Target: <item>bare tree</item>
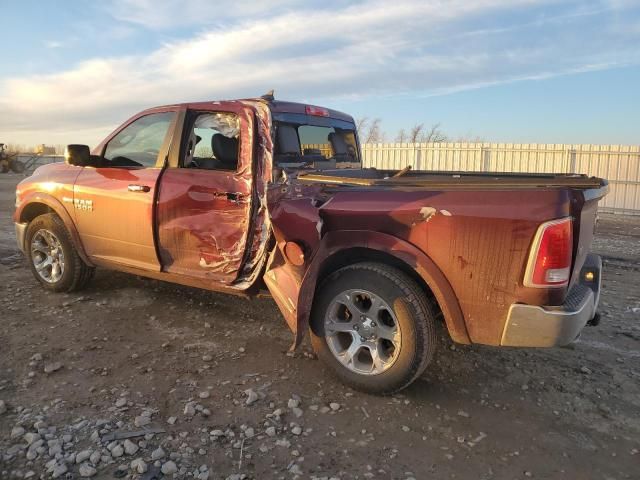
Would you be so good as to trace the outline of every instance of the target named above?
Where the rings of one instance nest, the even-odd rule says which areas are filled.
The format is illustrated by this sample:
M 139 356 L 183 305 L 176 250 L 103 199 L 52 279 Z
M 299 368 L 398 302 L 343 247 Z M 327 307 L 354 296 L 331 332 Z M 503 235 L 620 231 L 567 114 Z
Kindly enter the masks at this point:
M 365 129 L 367 128 L 369 121 L 368 117 L 362 117 L 356 120 L 356 128 L 358 133 L 361 138 L 363 138 L 365 134 Z
M 467 133 L 456 138 L 455 142 L 468 143 L 483 143 L 487 140 L 479 136 L 475 135 L 475 136 L 470 132 Z
M 407 141 L 407 135 L 404 129 L 401 129 L 398 133 L 395 139 L 395 142 L 398 143 L 406 143 Z
M 31 151 L 31 149 L 27 147 L 28 146 L 21 144 L 9 143 L 6 145 L 7 151 L 14 153 L 26 153 Z
M 366 139 L 366 143 L 374 143 L 383 142 L 384 136 L 380 128 L 380 124 L 381 120 L 379 118 L 375 118 L 371 123 L 368 129 Z
M 427 131 L 425 128 L 424 123 L 416 123 L 407 133 L 404 128 L 399 131 L 396 137 L 396 142 L 401 143 L 407 142 L 410 143 L 446 142 L 449 138 L 441 131 L 439 122 L 433 125 Z
M 376 118 L 370 121 L 367 116 L 356 120 L 356 126 L 362 143 L 378 143 L 383 142 L 385 136 L 380 127 L 381 122 L 380 118 Z
M 440 129 L 440 123 L 435 123 L 437 124 L 432 125 L 429 131 L 422 135 L 420 142 L 433 143 L 441 143 L 447 141 L 447 137 Z
M 411 129 L 409 135 L 409 142 L 412 143 L 416 143 L 421 142 L 423 141 L 422 136 L 422 132 L 424 128 L 424 124 L 420 123 L 421 124 L 415 124 Z

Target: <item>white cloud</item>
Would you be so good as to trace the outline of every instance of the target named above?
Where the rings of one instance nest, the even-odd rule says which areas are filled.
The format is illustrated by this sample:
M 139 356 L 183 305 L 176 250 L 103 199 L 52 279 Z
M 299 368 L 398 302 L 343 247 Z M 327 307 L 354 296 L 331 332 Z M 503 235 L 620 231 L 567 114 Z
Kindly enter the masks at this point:
M 535 1 L 492 0 L 416 1 L 400 0 L 392 2 L 369 0 L 355 5 L 335 0 L 327 9 L 310 9 L 286 0 L 278 1 L 274 7 L 215 4 L 201 0 L 190 0 L 178 16 L 182 2 L 170 1 L 162 9 L 152 0 L 115 0 L 112 6 L 115 17 L 152 28 L 165 28 L 172 21 L 203 25 L 214 20 L 209 11 L 224 11 L 229 24 L 210 26 L 187 40 L 171 41 L 144 55 L 89 59 L 60 73 L 0 80 L 0 108 L 6 112 L 0 118 L 0 129 L 23 142 L 43 143 L 64 136 L 74 141 L 73 133 L 81 128 L 86 136 L 100 125 L 114 125 L 139 109 L 162 103 L 259 95 L 273 87 L 278 97 L 316 101 L 342 97 L 386 95 L 393 93 L 434 95 L 525 79 L 533 79 L 640 62 L 640 33 L 630 42 L 628 32 L 618 34 L 618 29 L 602 28 L 597 36 L 579 29 L 582 18 L 601 13 L 600 9 Z M 492 20 L 501 14 L 512 20 L 498 25 Z M 540 15 L 541 4 L 555 13 Z
M 269 2 L 257 1 L 220 0 L 215 2 L 208 0 L 165 0 L 161 2 L 157 0 L 113 0 L 105 3 L 105 9 L 113 16 L 119 20 L 143 26 L 147 28 L 160 30 L 180 26 L 202 25 L 225 21 L 232 18 L 268 15 L 270 16 L 284 8 L 303 8 L 306 3 L 299 0 L 270 0 Z
M 44 44 L 46 48 L 53 49 L 60 48 L 64 46 L 64 43 L 60 41 L 52 40 L 47 40 L 49 41 L 45 41 Z

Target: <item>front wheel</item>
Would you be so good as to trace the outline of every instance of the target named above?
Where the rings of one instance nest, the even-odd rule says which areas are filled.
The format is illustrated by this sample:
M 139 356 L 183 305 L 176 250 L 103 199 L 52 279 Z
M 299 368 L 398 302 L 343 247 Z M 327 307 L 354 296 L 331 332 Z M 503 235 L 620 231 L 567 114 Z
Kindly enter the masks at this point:
M 435 317 L 423 292 L 413 280 L 398 269 L 380 263 L 365 262 L 344 267 L 328 277 L 319 288 L 314 305 L 311 322 L 311 340 L 313 348 L 321 361 L 327 365 L 340 380 L 356 389 L 370 393 L 391 394 L 408 386 L 421 374 L 432 359 L 436 348 Z
M 69 292 L 83 288 L 93 276 L 94 268 L 85 264 L 76 251 L 69 234 L 62 220 L 55 214 L 45 214 L 37 217 L 29 223 L 26 234 L 26 252 L 33 275 L 45 289 L 57 292 Z

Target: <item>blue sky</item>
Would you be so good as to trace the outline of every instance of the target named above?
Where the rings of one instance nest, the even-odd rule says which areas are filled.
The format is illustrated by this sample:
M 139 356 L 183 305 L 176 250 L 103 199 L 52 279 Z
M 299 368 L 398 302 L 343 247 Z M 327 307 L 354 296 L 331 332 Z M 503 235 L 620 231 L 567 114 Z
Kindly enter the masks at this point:
M 18 1 L 0 0 L 3 22 L 3 43 L 0 66 L 0 142 L 25 144 L 82 142 L 94 145 L 114 127 L 140 109 L 159 104 L 187 101 L 256 96 L 274 87 L 278 98 L 319 104 L 343 110 L 357 117 L 380 118 L 388 141 L 393 141 L 399 129 L 418 123 L 439 123 L 446 135 L 502 142 L 640 144 L 640 0 L 572 1 L 534 0 L 404 0 L 316 1 L 276 0 L 269 2 L 186 0 Z

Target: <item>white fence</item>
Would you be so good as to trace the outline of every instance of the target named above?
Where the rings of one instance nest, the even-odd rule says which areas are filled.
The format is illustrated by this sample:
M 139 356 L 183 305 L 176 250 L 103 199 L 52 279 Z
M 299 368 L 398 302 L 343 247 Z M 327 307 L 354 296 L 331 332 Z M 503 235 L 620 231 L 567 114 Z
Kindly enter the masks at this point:
M 600 202 L 600 211 L 640 215 L 640 146 L 602 145 L 527 144 L 465 143 L 427 143 L 409 144 L 389 143 L 387 144 L 366 144 L 362 145 L 363 155 L 363 166 L 384 169 L 400 169 L 408 165 L 417 170 L 471 171 L 484 172 L 581 173 L 604 178 L 609 181 L 610 193 Z

